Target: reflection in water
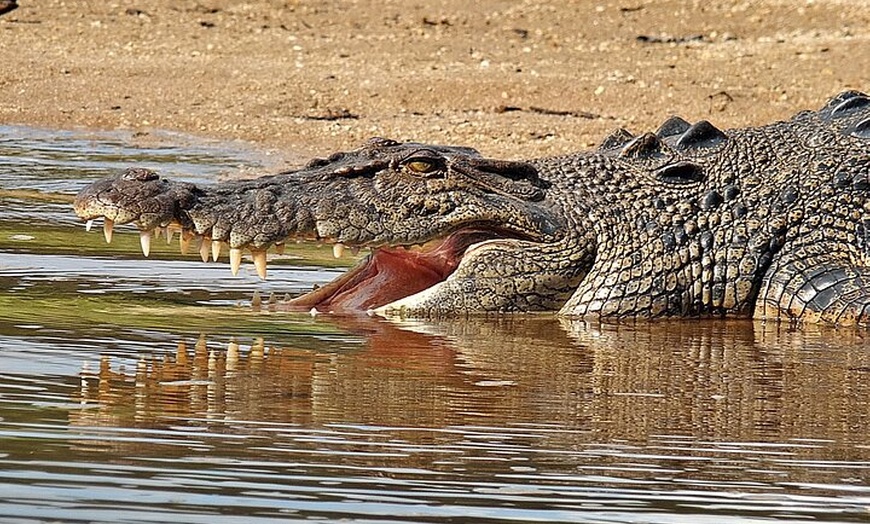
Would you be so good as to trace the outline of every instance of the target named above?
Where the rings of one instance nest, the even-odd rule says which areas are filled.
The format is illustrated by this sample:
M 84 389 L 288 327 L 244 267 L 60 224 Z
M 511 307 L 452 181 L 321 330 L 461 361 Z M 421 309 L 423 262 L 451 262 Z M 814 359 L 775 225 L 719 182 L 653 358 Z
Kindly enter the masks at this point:
M 395 324 L 374 320 L 342 325 L 367 341 L 359 350 L 333 353 L 302 348 L 268 346 L 261 337 L 248 342 L 208 343 L 204 335 L 191 346 L 183 340 L 174 353 L 141 360 L 134 372 L 116 373 L 105 359 L 98 373 L 83 375 L 86 383 L 81 400 L 97 402 L 105 412 L 120 408 L 135 421 L 156 426 L 166 413 L 179 416 L 228 417 L 237 412 L 251 420 L 328 423 L 337 421 L 376 422 L 391 425 L 437 426 L 505 421 L 522 412 L 527 422 L 587 430 L 611 439 L 637 440 L 652 434 L 685 434 L 704 439 L 762 440 L 803 438 L 810 432 L 817 438 L 836 439 L 855 430 L 870 430 L 866 402 L 870 394 L 870 357 L 863 332 L 824 332 L 747 322 L 695 323 L 655 323 L 636 326 L 591 325 L 542 317 L 521 317 L 490 320 Z
M 841 517 L 862 519 L 870 514 L 870 443 L 865 435 L 870 434 L 870 357 L 863 332 L 789 330 L 782 326 L 747 322 L 591 325 L 535 316 L 433 323 L 357 322 L 341 326 L 366 340 L 359 348 L 336 351 L 270 344 L 262 339 L 181 342 L 175 351 L 142 359 L 133 370 L 117 371 L 104 359 L 98 370 L 82 372 L 82 386 L 72 399 L 95 408 L 71 411 L 71 424 L 81 427 L 143 428 L 236 435 L 254 446 L 233 460 L 289 461 L 310 475 L 310 468 L 350 467 L 392 477 L 390 494 L 408 505 L 416 483 L 428 478 L 460 499 L 482 497 L 491 505 L 505 506 L 503 495 L 517 489 L 527 495 L 545 491 L 576 498 L 567 505 L 599 504 L 604 492 L 613 511 L 637 504 L 655 511 L 716 511 L 747 513 L 789 512 L 820 517 L 833 510 Z M 543 518 L 563 505 L 562 501 L 519 500 L 510 504 Z M 143 453 L 142 444 L 111 440 L 114 454 Z M 212 455 L 224 455 L 225 442 L 206 445 Z

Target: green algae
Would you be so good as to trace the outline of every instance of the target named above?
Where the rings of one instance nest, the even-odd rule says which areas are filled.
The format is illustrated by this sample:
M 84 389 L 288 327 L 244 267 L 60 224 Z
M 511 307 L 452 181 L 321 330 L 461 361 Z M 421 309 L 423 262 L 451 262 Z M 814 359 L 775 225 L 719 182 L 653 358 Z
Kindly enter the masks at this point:
M 87 293 L 80 289 L 88 277 L 66 276 L 45 277 L 42 281 L 22 283 L 26 269 L 0 273 L 0 317 L 6 331 L 17 325 L 32 326 L 50 330 L 112 331 L 148 330 L 197 335 L 201 333 L 232 335 L 239 333 L 255 333 L 262 335 L 296 333 L 336 333 L 341 331 L 327 322 L 317 322 L 306 314 L 278 312 L 252 307 L 249 300 L 237 301 L 237 305 L 215 306 L 196 303 L 195 297 L 161 293 L 132 293 L 124 291 Z M 6 219 L 0 221 L 0 250 L 8 259 L 16 254 L 55 255 L 104 259 L 133 259 L 144 260 L 137 231 L 129 226 L 117 227 L 111 243 L 106 243 L 99 221 L 89 233 L 82 223 L 77 223 L 70 208 L 70 220 L 55 223 Z M 330 267 L 347 267 L 355 261 L 354 257 L 334 258 L 331 248 L 310 243 L 288 244 L 285 255 L 270 254 L 270 265 Z M 170 245 L 162 238 L 154 238 L 149 259 L 154 261 L 156 275 L 161 260 L 199 261 L 198 244 L 192 241 L 188 255 L 179 253 L 178 234 Z M 0 190 L 0 202 L 9 197 L 35 206 L 44 203 L 69 203 L 73 198 L 68 195 L 31 190 Z M 229 268 L 226 248 L 218 261 Z M 10 266 L 0 260 L 0 270 Z
M 287 313 L 263 311 L 243 302 L 236 306 L 224 307 L 179 304 L 172 301 L 153 298 L 148 295 L 135 295 L 111 294 L 89 295 L 66 292 L 49 293 L 32 292 L 0 294 L 0 323 L 12 326 L 32 326 L 42 330 L 81 330 L 89 333 L 140 330 L 166 331 L 182 335 L 198 335 L 202 333 L 232 336 L 240 333 L 257 334 L 261 336 L 295 333 L 336 333 L 340 331 L 328 322 L 320 322 L 306 314 Z

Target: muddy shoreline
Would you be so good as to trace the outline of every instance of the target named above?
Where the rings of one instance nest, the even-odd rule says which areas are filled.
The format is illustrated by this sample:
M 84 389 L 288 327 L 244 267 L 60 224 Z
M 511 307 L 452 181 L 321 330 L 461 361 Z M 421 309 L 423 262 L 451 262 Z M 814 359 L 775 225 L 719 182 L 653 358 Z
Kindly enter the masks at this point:
M 565 153 L 594 146 L 608 131 L 621 125 L 635 131 L 653 129 L 669 114 L 679 114 L 690 120 L 708 119 L 724 128 L 784 119 L 800 109 L 815 108 L 842 89 L 870 89 L 870 2 L 841 0 L 734 2 L 714 1 L 687 8 L 685 2 L 630 0 L 592 2 L 551 0 L 462 2 L 455 0 L 422 3 L 327 0 L 270 1 L 243 3 L 216 0 L 135 2 L 21 1 L 18 9 L 0 16 L 0 42 L 4 51 L 0 63 L 0 122 L 57 128 L 126 129 L 144 136 L 156 129 L 179 131 L 213 139 L 249 141 L 260 147 L 308 156 L 356 146 L 371 135 L 473 146 L 489 155 L 516 158 Z

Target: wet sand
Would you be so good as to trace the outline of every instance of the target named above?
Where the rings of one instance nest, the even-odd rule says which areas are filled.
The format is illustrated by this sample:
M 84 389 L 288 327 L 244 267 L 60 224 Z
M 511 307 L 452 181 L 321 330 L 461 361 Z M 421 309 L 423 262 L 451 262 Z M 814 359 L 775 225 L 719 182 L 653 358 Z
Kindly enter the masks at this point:
M 800 109 L 815 108 L 842 89 L 870 89 L 870 2 L 840 0 L 735 2 L 717 1 L 690 4 L 680 1 L 444 0 L 435 2 L 324 0 L 238 2 L 207 0 L 83 2 L 21 0 L 19 9 L 0 16 L 0 123 L 63 128 L 126 129 L 146 135 L 155 129 L 179 131 L 214 139 L 238 139 L 287 153 L 289 159 L 354 147 L 370 136 L 469 145 L 491 156 L 518 158 L 565 153 L 594 146 L 606 132 L 621 125 L 635 132 L 654 129 L 667 115 L 679 114 L 690 120 L 707 119 L 724 128 L 784 119 Z

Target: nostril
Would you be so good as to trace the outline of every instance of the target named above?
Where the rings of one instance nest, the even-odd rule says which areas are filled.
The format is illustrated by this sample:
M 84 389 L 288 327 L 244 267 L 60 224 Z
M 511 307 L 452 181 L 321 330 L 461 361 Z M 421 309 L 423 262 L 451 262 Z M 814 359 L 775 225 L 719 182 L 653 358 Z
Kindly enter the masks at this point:
M 143 168 L 128 168 L 122 173 L 121 178 L 125 180 L 140 181 L 142 182 L 159 179 L 159 175 L 155 172 L 151 170 Z

